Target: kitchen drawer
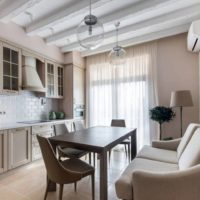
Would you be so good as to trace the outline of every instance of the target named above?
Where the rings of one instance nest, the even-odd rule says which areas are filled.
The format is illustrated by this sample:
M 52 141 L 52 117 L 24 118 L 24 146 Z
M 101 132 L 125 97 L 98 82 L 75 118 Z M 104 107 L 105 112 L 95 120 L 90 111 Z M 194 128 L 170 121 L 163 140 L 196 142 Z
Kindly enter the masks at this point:
M 52 133 L 53 129 L 53 126 L 51 125 L 41 125 L 37 126 L 33 126 L 32 129 L 32 134 L 38 134 L 44 132 L 50 132 L 51 131 Z

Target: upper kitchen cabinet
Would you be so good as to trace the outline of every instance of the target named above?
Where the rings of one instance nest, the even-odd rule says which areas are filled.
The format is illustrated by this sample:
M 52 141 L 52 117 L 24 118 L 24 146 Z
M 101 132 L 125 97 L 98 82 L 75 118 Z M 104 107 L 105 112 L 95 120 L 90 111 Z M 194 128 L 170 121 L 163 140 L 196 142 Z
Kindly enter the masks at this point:
M 3 93 L 16 93 L 20 90 L 21 86 L 21 50 L 13 46 L 9 45 L 5 43 L 1 43 L 0 46 L 0 57 L 1 61 L 0 70 L 0 92 Z
M 63 98 L 63 67 L 53 62 L 46 60 L 46 65 L 45 63 L 46 69 L 46 84 L 47 90 L 46 97 L 51 98 Z
M 63 108 L 66 115 L 66 117 L 78 119 L 84 119 L 85 113 L 85 73 L 84 58 L 82 58 L 78 52 L 72 52 L 65 54 L 65 61 L 66 65 L 64 68 L 64 93 Z
M 70 64 L 74 64 L 73 65 L 81 68 L 85 68 L 85 61 L 83 57 L 82 59 L 80 52 L 76 51 L 71 51 L 73 52 L 69 52 L 65 54 L 65 59 L 64 61 L 66 65 Z

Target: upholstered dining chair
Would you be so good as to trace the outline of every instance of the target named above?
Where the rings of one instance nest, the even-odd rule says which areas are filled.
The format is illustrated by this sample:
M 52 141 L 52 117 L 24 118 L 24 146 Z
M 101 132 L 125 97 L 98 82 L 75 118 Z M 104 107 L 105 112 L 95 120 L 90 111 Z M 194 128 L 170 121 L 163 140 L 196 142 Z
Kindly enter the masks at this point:
M 57 146 L 57 147 L 59 158 L 60 161 L 62 157 L 63 158 L 80 158 L 87 154 L 89 152 L 86 152 L 86 151 L 74 148 L 70 148 L 66 146 L 61 145 Z M 64 123 L 62 124 L 58 124 L 54 125 L 54 130 L 56 137 L 57 135 L 70 134 L 65 124 Z
M 44 200 L 46 200 L 48 192 L 48 189 L 51 181 L 60 185 L 59 196 L 59 200 L 62 200 L 63 192 L 63 188 L 64 184 L 75 183 L 85 177 L 89 175 L 91 175 L 92 179 L 92 200 L 96 199 L 95 198 L 95 191 L 94 186 L 95 182 L 94 171 L 95 173 L 94 168 L 90 165 L 79 159 L 74 158 L 65 160 L 66 161 L 61 161 L 57 160 L 56 156 L 48 139 L 37 135 L 37 137 L 41 150 L 46 169 L 47 173 L 47 184 L 45 193 L 44 198 Z
M 125 152 L 127 157 L 128 157 L 129 163 L 130 161 L 130 145 L 131 147 L 130 139 L 126 139 L 119 144 L 123 144 L 125 148 Z M 111 124 L 111 126 L 116 127 L 126 127 L 126 124 L 124 119 L 112 119 Z M 111 149 L 109 152 L 109 157 L 111 157 Z
M 73 122 L 74 131 L 77 131 L 85 129 L 85 127 L 83 123 L 81 122 L 83 121 L 78 120 Z M 96 157 L 94 151 L 93 154 L 93 163 L 95 167 L 96 163 L 95 160 L 96 162 Z M 91 165 L 91 152 L 89 152 L 89 162 Z

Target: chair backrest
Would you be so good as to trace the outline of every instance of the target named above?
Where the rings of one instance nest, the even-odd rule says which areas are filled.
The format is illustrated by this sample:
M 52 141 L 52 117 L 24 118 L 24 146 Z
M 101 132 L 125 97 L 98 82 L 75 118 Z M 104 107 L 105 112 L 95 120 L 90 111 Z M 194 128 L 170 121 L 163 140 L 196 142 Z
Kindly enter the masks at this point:
M 126 127 L 126 124 L 124 119 L 112 119 L 111 124 L 111 126 L 116 127 Z
M 85 129 L 84 124 L 80 121 L 74 121 L 73 124 L 75 132 L 76 131 Z
M 197 128 L 183 152 L 179 160 L 179 168 L 182 169 L 186 169 L 190 167 L 192 167 L 198 164 L 200 164 L 200 128 Z
M 54 127 L 54 131 L 56 136 L 61 135 L 63 135 L 69 133 L 69 132 L 66 125 L 65 124 L 65 123 L 61 124 L 55 124 Z
M 200 124 L 190 123 L 192 124 L 189 124 L 182 139 L 181 140 L 181 141 L 177 149 L 177 155 L 178 159 L 180 158 L 182 154 L 190 140 L 194 133 L 197 128 L 200 127 Z
M 73 180 L 78 180 L 81 174 L 70 171 L 69 171 L 63 167 L 57 159 L 56 156 L 48 139 L 37 135 L 37 137 L 40 147 L 45 165 L 47 171 L 47 175 L 50 180 L 57 183 L 70 183 L 75 181 Z

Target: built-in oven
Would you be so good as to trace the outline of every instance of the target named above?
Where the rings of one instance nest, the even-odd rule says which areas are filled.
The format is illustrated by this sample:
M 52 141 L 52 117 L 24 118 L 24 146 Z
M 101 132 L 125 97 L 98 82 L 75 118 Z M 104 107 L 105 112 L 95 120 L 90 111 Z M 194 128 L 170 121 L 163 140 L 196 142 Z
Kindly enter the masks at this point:
M 85 105 L 81 104 L 74 104 L 74 118 L 80 119 L 84 119 L 85 117 Z

